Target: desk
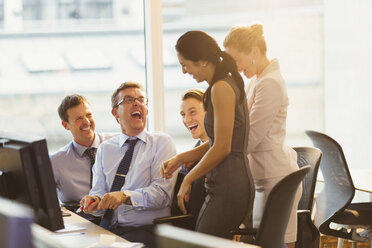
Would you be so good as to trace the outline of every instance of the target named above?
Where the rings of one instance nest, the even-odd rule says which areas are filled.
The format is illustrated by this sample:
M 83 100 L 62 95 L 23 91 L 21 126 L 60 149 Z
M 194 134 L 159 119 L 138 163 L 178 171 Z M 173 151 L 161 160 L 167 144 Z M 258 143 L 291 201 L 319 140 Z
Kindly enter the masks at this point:
M 350 171 L 353 181 L 354 185 L 357 190 L 369 193 L 372 193 L 372 170 L 370 169 L 355 169 Z
M 48 247 L 58 247 L 62 248 L 81 247 L 88 247 L 98 243 L 100 238 L 100 234 L 105 234 L 110 235 L 115 237 L 114 242 L 129 242 L 124 239 L 106 230 L 101 227 L 90 222 L 76 214 L 70 211 L 66 210 L 66 211 L 71 213 L 71 216 L 63 217 L 64 223 L 67 224 L 86 228 L 85 230 L 77 231 L 66 233 L 55 233 L 35 224 L 32 227 L 32 231 L 33 235 L 36 239 L 40 239 L 40 242 L 48 244 L 47 248 Z
M 372 194 L 372 170 L 370 169 L 352 169 L 354 170 L 350 170 L 350 172 L 354 185 L 355 189 L 364 192 Z M 321 171 L 319 171 L 317 179 L 318 182 L 320 182 L 324 183 L 324 180 Z

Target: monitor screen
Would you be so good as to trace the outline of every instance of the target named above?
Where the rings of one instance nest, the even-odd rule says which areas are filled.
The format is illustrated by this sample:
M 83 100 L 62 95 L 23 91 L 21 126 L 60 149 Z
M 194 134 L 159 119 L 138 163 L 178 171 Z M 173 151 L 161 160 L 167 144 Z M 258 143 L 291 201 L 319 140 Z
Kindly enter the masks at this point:
M 36 221 L 38 224 L 52 231 L 58 230 L 64 228 L 62 216 L 60 209 L 56 192 L 56 187 L 47 148 L 46 140 L 42 138 L 6 133 L 0 133 L 0 196 L 26 204 L 30 206 L 34 209 Z

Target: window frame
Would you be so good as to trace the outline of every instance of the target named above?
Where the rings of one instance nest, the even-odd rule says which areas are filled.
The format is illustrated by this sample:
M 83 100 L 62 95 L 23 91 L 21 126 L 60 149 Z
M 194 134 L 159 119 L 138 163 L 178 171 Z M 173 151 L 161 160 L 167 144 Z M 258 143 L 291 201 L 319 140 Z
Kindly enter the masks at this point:
M 163 53 L 163 39 L 162 16 L 162 0 L 143 0 L 144 11 L 145 49 L 145 59 L 146 63 L 145 67 L 146 77 L 146 88 L 149 101 L 149 117 L 147 126 L 148 130 L 165 132 L 165 123 L 164 90 L 164 76 Z

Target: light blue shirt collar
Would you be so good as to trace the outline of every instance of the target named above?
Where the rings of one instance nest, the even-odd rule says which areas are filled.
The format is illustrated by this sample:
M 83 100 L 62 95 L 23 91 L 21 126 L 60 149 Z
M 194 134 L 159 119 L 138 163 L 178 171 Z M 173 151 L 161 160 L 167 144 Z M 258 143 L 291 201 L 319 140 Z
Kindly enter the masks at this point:
M 122 147 L 124 146 L 125 142 L 129 139 L 137 138 L 145 143 L 146 143 L 147 138 L 147 134 L 146 130 L 143 130 L 141 133 L 136 136 L 129 136 L 123 133 L 120 134 L 119 141 L 119 146 Z
M 79 144 L 74 140 L 73 139 L 72 144 L 73 148 L 76 153 L 81 157 L 83 157 L 85 151 L 88 147 Z M 95 137 L 93 142 L 91 146 L 90 147 L 98 148 L 99 144 L 100 146 L 100 141 L 98 136 L 96 132 L 95 135 Z

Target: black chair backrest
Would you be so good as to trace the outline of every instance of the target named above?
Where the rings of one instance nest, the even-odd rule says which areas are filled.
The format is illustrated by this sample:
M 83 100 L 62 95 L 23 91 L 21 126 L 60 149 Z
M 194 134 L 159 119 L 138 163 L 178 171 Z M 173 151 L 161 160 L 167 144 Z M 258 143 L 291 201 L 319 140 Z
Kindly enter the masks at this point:
M 314 146 L 318 148 L 322 151 L 322 158 L 320 163 L 320 167 L 324 181 L 324 185 L 316 200 L 315 223 L 321 233 L 336 236 L 340 236 L 336 230 L 330 229 L 329 225 L 333 218 L 345 210 L 347 206 L 351 203 L 355 193 L 355 189 L 342 148 L 335 140 L 325 134 L 314 131 L 306 131 L 306 133 L 310 138 Z
M 314 198 L 314 193 L 317 180 L 317 176 L 321 158 L 322 153 L 318 148 L 310 147 L 293 147 L 297 154 L 297 163 L 300 168 L 307 165 L 311 166 L 310 170 L 303 180 L 302 189 L 302 195 L 297 209 L 301 211 L 297 215 L 297 238 L 295 246 L 297 248 L 319 248 L 319 241 L 320 237 L 319 230 L 317 229 L 312 221 L 311 216 Z
M 275 185 L 268 197 L 263 214 L 260 226 L 257 232 L 255 243 L 256 244 L 264 248 L 281 247 L 285 247 L 284 238 L 285 233 L 288 223 L 291 210 L 298 187 L 305 176 L 310 171 L 310 166 L 305 166 L 300 169 L 288 175 Z
M 191 230 L 195 230 L 197 219 L 201 208 L 204 202 L 206 195 L 206 190 L 204 186 L 204 177 L 195 180 L 192 184 L 190 195 L 189 202 L 185 202 L 185 205 L 188 215 L 191 215 L 191 217 L 183 219 L 177 217 L 184 216 L 178 206 L 178 202 L 177 195 L 184 178 L 186 175 L 179 171 L 177 178 L 174 190 L 173 197 L 171 205 L 171 216 L 175 217 L 179 219 L 173 221 L 173 225 Z
M 313 204 L 314 194 L 316 183 L 318 171 L 322 154 L 318 148 L 310 147 L 293 147 L 297 154 L 297 163 L 300 168 L 307 165 L 312 167 L 303 180 L 302 187 L 303 185 L 302 191 L 302 195 L 298 206 L 298 210 L 308 210 L 311 212 Z
M 181 185 L 185 176 L 186 175 L 182 173 L 178 173 L 177 176 L 176 182 L 174 188 L 174 189 L 171 206 L 171 214 L 172 216 L 181 215 L 183 214 L 179 208 L 178 206 L 177 197 L 178 192 Z

